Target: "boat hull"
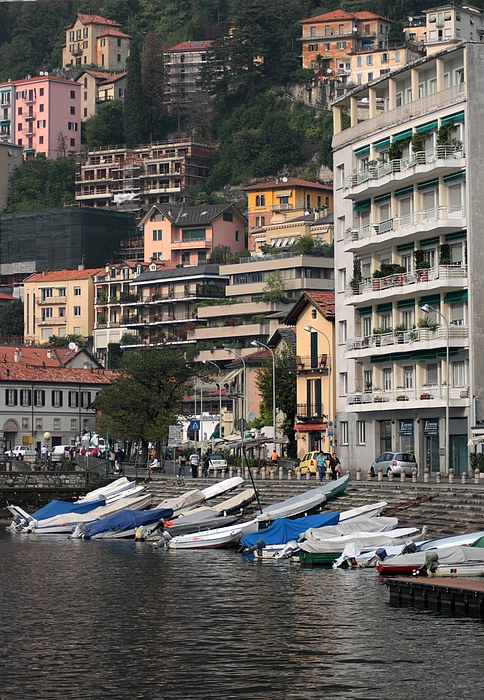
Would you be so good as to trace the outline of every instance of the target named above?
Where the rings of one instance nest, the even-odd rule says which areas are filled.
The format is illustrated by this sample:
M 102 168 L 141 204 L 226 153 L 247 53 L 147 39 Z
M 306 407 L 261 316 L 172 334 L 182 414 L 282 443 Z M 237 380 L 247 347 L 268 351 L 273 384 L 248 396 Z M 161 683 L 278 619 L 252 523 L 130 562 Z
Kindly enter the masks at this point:
M 338 552 L 327 552 L 321 553 L 309 552 L 302 550 L 298 551 L 299 559 L 301 565 L 309 565 L 314 566 L 314 565 L 331 567 L 333 563 L 338 557 L 341 554 Z

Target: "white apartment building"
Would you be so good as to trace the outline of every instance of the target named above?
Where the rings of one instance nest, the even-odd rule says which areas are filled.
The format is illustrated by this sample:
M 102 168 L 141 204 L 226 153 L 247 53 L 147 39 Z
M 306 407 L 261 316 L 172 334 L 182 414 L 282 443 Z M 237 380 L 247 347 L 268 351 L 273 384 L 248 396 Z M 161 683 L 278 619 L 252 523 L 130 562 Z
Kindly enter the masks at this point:
M 414 451 L 420 467 L 445 473 L 451 466 L 457 474 L 468 469 L 468 445 L 484 417 L 484 294 L 481 267 L 484 254 L 482 231 L 482 194 L 484 190 L 484 141 L 481 134 L 484 94 L 484 46 L 470 41 L 423 58 L 370 84 L 354 90 L 334 103 L 335 224 L 337 432 L 338 452 L 343 464 L 366 471 L 380 453 L 392 450 Z M 349 110 L 352 126 L 342 130 L 342 110 Z M 365 112 L 369 118 L 359 122 L 358 117 Z M 447 443 L 447 410 L 449 455 L 445 454 Z

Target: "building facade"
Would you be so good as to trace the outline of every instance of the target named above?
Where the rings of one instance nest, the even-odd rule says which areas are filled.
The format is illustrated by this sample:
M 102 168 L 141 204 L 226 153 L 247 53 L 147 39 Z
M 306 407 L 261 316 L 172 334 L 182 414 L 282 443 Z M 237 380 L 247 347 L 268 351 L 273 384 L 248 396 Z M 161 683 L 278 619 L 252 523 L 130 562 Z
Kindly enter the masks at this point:
M 209 40 L 205 41 L 186 41 L 165 50 L 164 55 L 165 85 L 165 99 L 169 111 L 175 114 L 185 112 L 188 106 L 195 98 L 200 91 L 198 84 L 201 69 L 207 62 L 207 52 L 213 42 Z
M 482 214 L 481 200 L 484 175 L 480 126 L 484 82 L 481 69 L 484 51 L 481 44 L 469 42 L 424 58 L 337 101 L 334 106 L 335 133 L 333 138 L 335 173 L 336 338 L 338 446 L 343 462 L 369 468 L 376 456 L 388 450 L 414 451 L 420 467 L 446 473 L 451 466 L 457 474 L 467 470 L 468 442 L 484 416 L 484 358 L 481 339 L 484 297 L 479 266 L 483 252 L 480 233 Z M 368 119 L 358 122 L 358 105 L 361 99 L 368 104 Z M 351 127 L 342 130 L 342 109 L 350 109 Z
M 92 69 L 85 69 L 76 80 L 81 86 L 81 121 L 84 121 L 94 115 L 98 105 L 108 101 L 118 100 L 123 101 L 125 96 L 126 82 L 126 72 L 109 73 Z
M 196 143 L 187 138 L 170 142 L 156 142 L 129 150 L 124 146 L 108 148 L 95 148 L 84 156 L 76 178 L 76 199 L 83 207 L 115 207 L 140 213 L 143 206 L 157 204 L 181 204 L 185 199 L 187 191 L 191 191 L 207 177 L 211 158 L 211 149 L 208 144 Z
M 12 180 L 15 170 L 22 161 L 22 148 L 11 143 L 0 141 L 0 211 L 7 207 L 12 187 Z
M 69 67 L 82 66 L 97 67 L 102 70 L 120 72 L 126 69 L 126 60 L 129 55 L 131 37 L 120 30 L 121 25 L 117 21 L 108 19 L 99 15 L 78 13 L 74 22 L 66 27 L 65 42 L 63 49 L 63 67 Z
M 26 342 L 33 344 L 44 343 L 52 336 L 81 335 L 87 338 L 92 338 L 94 323 L 94 278 L 103 271 L 97 269 L 45 271 L 33 274 L 24 281 L 24 337 Z
M 0 102 L 4 99 L 2 119 L 3 136 L 9 137 L 11 142 L 23 147 L 24 157 L 32 157 L 40 153 L 52 159 L 78 152 L 80 148 L 80 86 L 76 82 L 41 72 L 39 76 L 16 80 L 0 84 Z
M 306 213 L 301 216 L 265 225 L 252 234 L 254 246 L 253 255 L 263 254 L 262 246 L 271 246 L 282 251 L 289 249 L 303 236 L 311 236 L 316 242 L 329 244 L 333 243 L 333 214 L 324 214 L 326 208 L 320 208 Z M 282 217 L 274 217 L 273 221 L 277 219 Z

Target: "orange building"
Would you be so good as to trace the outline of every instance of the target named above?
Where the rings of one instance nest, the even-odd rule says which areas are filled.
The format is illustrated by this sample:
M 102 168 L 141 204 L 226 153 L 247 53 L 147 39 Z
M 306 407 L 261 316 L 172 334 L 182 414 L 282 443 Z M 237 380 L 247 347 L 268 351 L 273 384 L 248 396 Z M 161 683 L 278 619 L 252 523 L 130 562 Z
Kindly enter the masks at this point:
M 78 13 L 74 22 L 66 27 L 65 42 L 63 46 L 63 66 L 97 66 L 103 70 L 118 72 L 124 71 L 126 67 L 126 60 L 129 55 L 131 37 L 120 30 L 120 23 L 98 15 Z

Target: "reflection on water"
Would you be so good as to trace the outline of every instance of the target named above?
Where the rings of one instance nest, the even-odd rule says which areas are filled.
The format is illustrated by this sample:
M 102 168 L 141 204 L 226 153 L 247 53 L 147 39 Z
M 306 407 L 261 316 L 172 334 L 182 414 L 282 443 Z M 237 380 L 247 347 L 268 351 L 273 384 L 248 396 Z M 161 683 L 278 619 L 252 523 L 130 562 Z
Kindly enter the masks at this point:
M 459 697 L 479 700 L 482 696 L 480 666 L 484 634 L 479 621 L 447 619 L 427 612 L 389 608 L 388 592 L 373 570 L 351 571 L 304 568 L 285 562 L 254 562 L 229 551 L 157 551 L 147 543 L 70 541 L 66 539 L 15 535 L 0 532 L 0 700 L 32 699 L 53 700 L 102 700 L 255 699 L 259 700 L 351 698 L 406 700 L 421 698 Z

